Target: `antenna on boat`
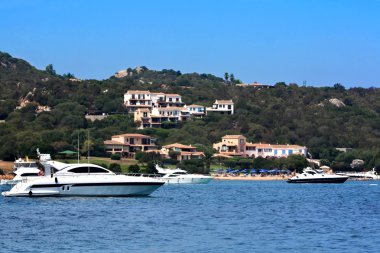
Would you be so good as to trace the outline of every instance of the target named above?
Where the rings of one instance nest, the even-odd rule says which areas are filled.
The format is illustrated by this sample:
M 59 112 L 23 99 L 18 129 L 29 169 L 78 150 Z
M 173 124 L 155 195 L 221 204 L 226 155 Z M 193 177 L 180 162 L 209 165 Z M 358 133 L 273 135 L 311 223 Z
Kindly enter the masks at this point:
M 89 130 L 87 130 L 88 135 L 87 138 L 88 136 L 87 144 L 88 154 L 87 155 L 88 159 L 88 163 L 90 163 L 90 144 L 89 143 L 90 139 Z
M 77 153 L 78 165 L 80 161 L 80 156 L 79 151 L 80 151 L 79 136 L 79 130 L 77 133 Z

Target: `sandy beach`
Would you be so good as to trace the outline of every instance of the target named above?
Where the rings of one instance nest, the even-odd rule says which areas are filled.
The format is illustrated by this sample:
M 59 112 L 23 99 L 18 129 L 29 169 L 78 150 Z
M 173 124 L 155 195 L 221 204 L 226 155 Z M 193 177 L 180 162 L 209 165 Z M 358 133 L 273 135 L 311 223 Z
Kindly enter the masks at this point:
M 238 180 L 257 181 L 267 181 L 282 180 L 286 180 L 290 177 L 281 175 L 275 176 L 237 176 L 219 175 L 213 175 L 214 179 L 217 180 Z

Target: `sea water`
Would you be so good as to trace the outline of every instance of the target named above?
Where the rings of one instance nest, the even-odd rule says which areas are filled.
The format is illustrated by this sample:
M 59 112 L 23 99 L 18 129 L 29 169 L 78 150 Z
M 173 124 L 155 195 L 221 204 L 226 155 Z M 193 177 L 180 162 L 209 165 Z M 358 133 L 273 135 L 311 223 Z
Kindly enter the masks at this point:
M 130 198 L 85 198 L 81 197 L 59 198 L 8 198 L 0 197 L 0 252 L 198 252 L 380 252 L 380 186 L 374 181 L 348 181 L 343 184 L 288 184 L 283 181 L 214 181 L 205 185 L 165 185 L 153 193 L 150 197 Z

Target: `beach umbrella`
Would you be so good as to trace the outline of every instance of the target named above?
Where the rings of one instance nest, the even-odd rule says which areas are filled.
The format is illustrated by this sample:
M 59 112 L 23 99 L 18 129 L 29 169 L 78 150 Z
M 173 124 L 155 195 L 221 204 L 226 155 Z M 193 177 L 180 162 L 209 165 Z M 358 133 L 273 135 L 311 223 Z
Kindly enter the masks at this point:
M 72 155 L 77 154 L 77 152 L 69 150 L 64 150 L 66 151 L 59 152 L 58 154 L 68 155 Z

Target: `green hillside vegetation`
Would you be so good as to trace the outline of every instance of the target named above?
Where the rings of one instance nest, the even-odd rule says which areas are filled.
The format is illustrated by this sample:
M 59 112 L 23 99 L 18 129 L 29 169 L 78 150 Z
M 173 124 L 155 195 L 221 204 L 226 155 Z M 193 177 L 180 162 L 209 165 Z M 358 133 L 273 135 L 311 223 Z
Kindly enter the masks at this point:
M 244 134 L 248 141 L 255 142 L 304 145 L 308 147 L 315 158 L 323 159 L 337 168 L 348 168 L 352 158 L 364 159 L 366 168 L 380 165 L 380 88 L 354 88 L 346 89 L 340 84 L 322 88 L 300 86 L 293 84 L 277 83 L 272 89 L 259 89 L 252 87 L 237 87 L 234 83 L 213 75 L 193 73 L 183 74 L 179 71 L 171 70 L 154 71 L 143 67 L 138 69 L 128 69 L 128 76 L 121 78 L 111 77 L 104 80 L 72 80 L 73 74 L 57 75 L 51 65 L 45 70 L 38 70 L 25 61 L 13 58 L 8 53 L 0 53 L 0 120 L 6 120 L 0 126 L 0 159 L 13 160 L 15 156 L 33 155 L 37 146 L 44 152 L 56 153 L 63 150 L 76 148 L 79 131 L 81 147 L 87 147 L 87 130 L 89 130 L 91 154 L 105 157 L 103 141 L 115 134 L 137 132 L 157 137 L 159 145 L 176 142 L 200 145 L 210 148 L 212 143 L 219 142 L 222 136 L 229 134 Z M 123 104 L 123 94 L 129 89 L 181 94 L 185 103 L 209 106 L 217 99 L 233 99 L 237 112 L 233 115 L 214 115 L 180 124 L 175 129 L 151 129 L 137 130 L 133 122 L 133 116 L 127 114 Z M 93 122 L 86 121 L 84 117 L 86 113 L 107 113 L 111 115 L 104 120 Z M 334 147 L 347 147 L 354 148 L 354 152 L 344 154 L 336 151 Z M 53 109 L 49 112 L 35 113 L 38 105 L 46 105 Z M 20 103 L 21 99 L 27 99 L 32 102 L 20 110 L 14 110 Z M 334 98 L 338 99 L 345 104 L 340 108 L 328 101 Z M 86 148 L 81 148 L 82 153 L 87 153 Z

